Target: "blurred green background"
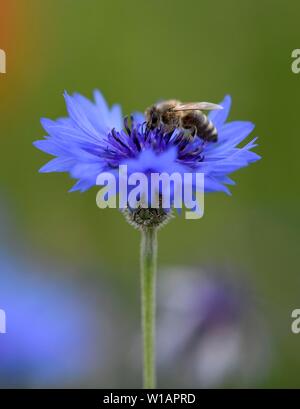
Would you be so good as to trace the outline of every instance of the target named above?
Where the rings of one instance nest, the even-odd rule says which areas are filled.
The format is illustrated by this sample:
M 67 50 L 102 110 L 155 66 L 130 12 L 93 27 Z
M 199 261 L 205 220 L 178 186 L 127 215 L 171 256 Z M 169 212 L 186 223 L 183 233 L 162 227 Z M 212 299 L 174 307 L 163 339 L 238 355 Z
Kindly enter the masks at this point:
M 233 102 L 230 119 L 251 120 L 256 124 L 255 135 L 259 135 L 259 147 L 255 149 L 264 159 L 233 176 L 238 184 L 232 188 L 233 196 L 214 194 L 206 198 L 204 219 L 192 222 L 178 216 L 159 235 L 159 266 L 201 264 L 231 265 L 244 270 L 261 297 L 274 351 L 273 365 L 266 379 L 258 382 L 256 386 L 277 387 L 300 387 L 300 337 L 291 333 L 291 311 L 300 307 L 299 240 L 299 160 L 300 140 L 298 132 L 300 76 L 291 72 L 291 51 L 299 46 L 300 3 L 296 0 L 235 0 L 221 1 L 171 0 L 157 1 L 45 0 L 1 1 L 0 47 L 7 53 L 7 73 L 0 76 L 1 107 L 0 116 L 1 159 L 0 164 L 1 194 L 9 204 L 13 219 L 31 250 L 30 257 L 61 260 L 85 267 L 78 272 L 70 273 L 70 280 L 92 280 L 98 272 L 89 273 L 91 266 L 100 266 L 103 279 L 108 280 L 129 307 L 134 319 L 139 320 L 139 233 L 124 222 L 121 214 L 115 210 L 100 211 L 95 204 L 96 188 L 82 194 L 66 192 L 73 183 L 66 174 L 39 174 L 38 169 L 49 158 L 31 145 L 45 134 L 39 123 L 40 117 L 56 118 L 66 114 L 62 93 L 78 91 L 91 98 L 93 88 L 99 88 L 110 103 L 121 102 L 125 114 L 144 108 L 160 98 L 177 98 L 184 101 L 221 101 L 226 93 L 232 96 Z

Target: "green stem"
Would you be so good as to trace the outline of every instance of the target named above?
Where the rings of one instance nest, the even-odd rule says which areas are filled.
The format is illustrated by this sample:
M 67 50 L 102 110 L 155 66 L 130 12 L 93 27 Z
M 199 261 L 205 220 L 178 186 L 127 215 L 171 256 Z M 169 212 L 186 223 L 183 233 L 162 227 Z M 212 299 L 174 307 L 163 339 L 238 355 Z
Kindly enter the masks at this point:
M 142 311 L 143 348 L 144 370 L 144 388 L 151 389 L 155 388 L 156 381 L 155 370 L 155 298 L 156 276 L 157 246 L 157 232 L 156 228 L 150 227 L 146 227 L 142 230 L 141 247 L 141 271 Z

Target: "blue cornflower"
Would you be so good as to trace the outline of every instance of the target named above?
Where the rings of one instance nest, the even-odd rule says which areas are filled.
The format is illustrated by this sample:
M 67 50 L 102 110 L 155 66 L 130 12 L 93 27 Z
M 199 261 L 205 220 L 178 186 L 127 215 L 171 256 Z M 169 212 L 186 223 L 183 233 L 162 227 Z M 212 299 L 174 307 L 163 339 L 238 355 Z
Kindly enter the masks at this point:
M 142 312 L 144 352 L 144 388 L 155 388 L 154 319 L 155 304 L 154 297 L 157 251 L 157 229 L 166 223 L 172 216 L 171 207 L 182 208 L 179 199 L 187 188 L 197 199 L 200 195 L 200 205 L 189 200 L 192 206 L 184 205 L 192 210 L 193 215 L 200 214 L 203 209 L 203 174 L 205 192 L 222 191 L 230 193 L 226 185 L 235 184 L 229 175 L 238 169 L 246 166 L 260 158 L 252 149 L 256 146 L 256 137 L 242 147 L 238 146 L 252 131 L 254 127 L 253 123 L 240 121 L 225 123 L 231 106 L 231 100 L 228 95 L 222 102 L 223 110 L 210 112 L 209 118 L 218 131 L 218 143 L 205 141 L 199 135 L 191 141 L 179 127 L 172 132 L 166 132 L 163 126 L 149 130 L 144 115 L 139 113 L 132 115 L 130 126 L 127 118 L 123 120 L 120 106 L 115 105 L 110 109 L 99 91 L 94 91 L 95 103 L 78 94 L 70 96 L 65 92 L 65 98 L 69 116 L 55 121 L 42 118 L 42 124 L 47 133 L 45 139 L 34 143 L 38 149 L 57 157 L 41 168 L 40 172 L 67 172 L 77 181 L 70 191 L 84 191 L 97 184 L 104 185 L 103 174 L 107 175 L 116 182 L 117 190 L 109 191 L 110 199 L 119 191 L 121 197 L 124 190 L 121 186 L 126 179 L 126 187 L 130 187 L 124 201 L 126 206 L 120 205 L 127 220 L 141 231 L 141 264 Z M 179 176 L 179 185 L 170 184 L 166 192 L 162 186 L 152 188 L 152 176 Z M 131 194 L 137 192 L 129 180 L 134 179 L 140 174 L 146 182 L 136 196 Z M 127 172 L 126 176 L 121 172 L 125 167 Z M 134 196 L 134 205 L 132 205 L 131 196 Z M 185 176 L 192 176 L 187 182 Z M 99 202 L 102 208 L 102 198 Z
M 39 172 L 68 172 L 72 178 L 77 179 L 77 183 L 72 187 L 70 191 L 84 191 L 95 185 L 97 177 L 100 173 L 110 171 L 117 175 L 116 169 L 121 165 L 128 165 L 128 175 L 133 172 L 142 172 L 146 174 L 150 172 L 170 174 L 174 172 L 185 173 L 205 173 L 205 192 L 222 191 L 231 194 L 226 185 L 233 185 L 234 181 L 228 176 L 233 172 L 258 160 L 260 156 L 251 151 L 256 145 L 256 137 L 242 147 L 238 145 L 253 131 L 254 125 L 250 122 L 243 121 L 225 122 L 229 114 L 231 103 L 231 96 L 226 96 L 221 104 L 224 109 L 220 111 L 213 111 L 209 114 L 209 118 L 214 124 L 218 131 L 218 143 L 208 142 L 199 138 L 189 141 L 179 129 L 170 134 L 164 134 L 162 130 L 158 128 L 148 132 L 144 124 L 145 119 L 143 114 L 137 113 L 132 116 L 132 122 L 130 127 L 127 120 L 123 121 L 122 112 L 119 105 L 114 105 L 110 109 L 99 90 L 94 92 L 94 103 L 79 94 L 68 95 L 64 94 L 69 117 L 56 120 L 42 119 L 41 123 L 47 133 L 44 140 L 37 141 L 33 144 L 41 150 L 56 157 L 41 168 Z

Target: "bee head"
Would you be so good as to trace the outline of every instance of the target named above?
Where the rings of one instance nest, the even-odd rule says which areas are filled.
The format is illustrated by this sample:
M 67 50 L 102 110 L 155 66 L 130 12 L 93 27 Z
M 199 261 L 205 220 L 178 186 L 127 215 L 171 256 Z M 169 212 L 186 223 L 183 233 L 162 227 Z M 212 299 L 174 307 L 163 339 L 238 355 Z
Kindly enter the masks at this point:
M 146 110 L 146 117 L 149 129 L 153 129 L 159 126 L 161 118 L 160 114 L 156 106 L 153 106 Z

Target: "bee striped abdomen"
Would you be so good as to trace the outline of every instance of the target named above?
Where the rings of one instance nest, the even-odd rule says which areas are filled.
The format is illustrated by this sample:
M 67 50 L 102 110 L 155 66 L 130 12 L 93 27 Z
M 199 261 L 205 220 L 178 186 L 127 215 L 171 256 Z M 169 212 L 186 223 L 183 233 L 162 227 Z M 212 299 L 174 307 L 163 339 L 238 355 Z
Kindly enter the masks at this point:
M 206 141 L 215 142 L 217 141 L 217 131 L 213 123 L 209 120 L 207 116 L 201 112 L 192 111 L 188 113 L 182 117 L 182 126 L 186 129 L 190 129 L 194 128 L 194 134 Z
M 205 140 L 215 142 L 217 141 L 217 131 L 214 125 L 208 118 L 205 114 L 202 113 L 198 116 L 199 120 L 197 123 L 197 135 Z

